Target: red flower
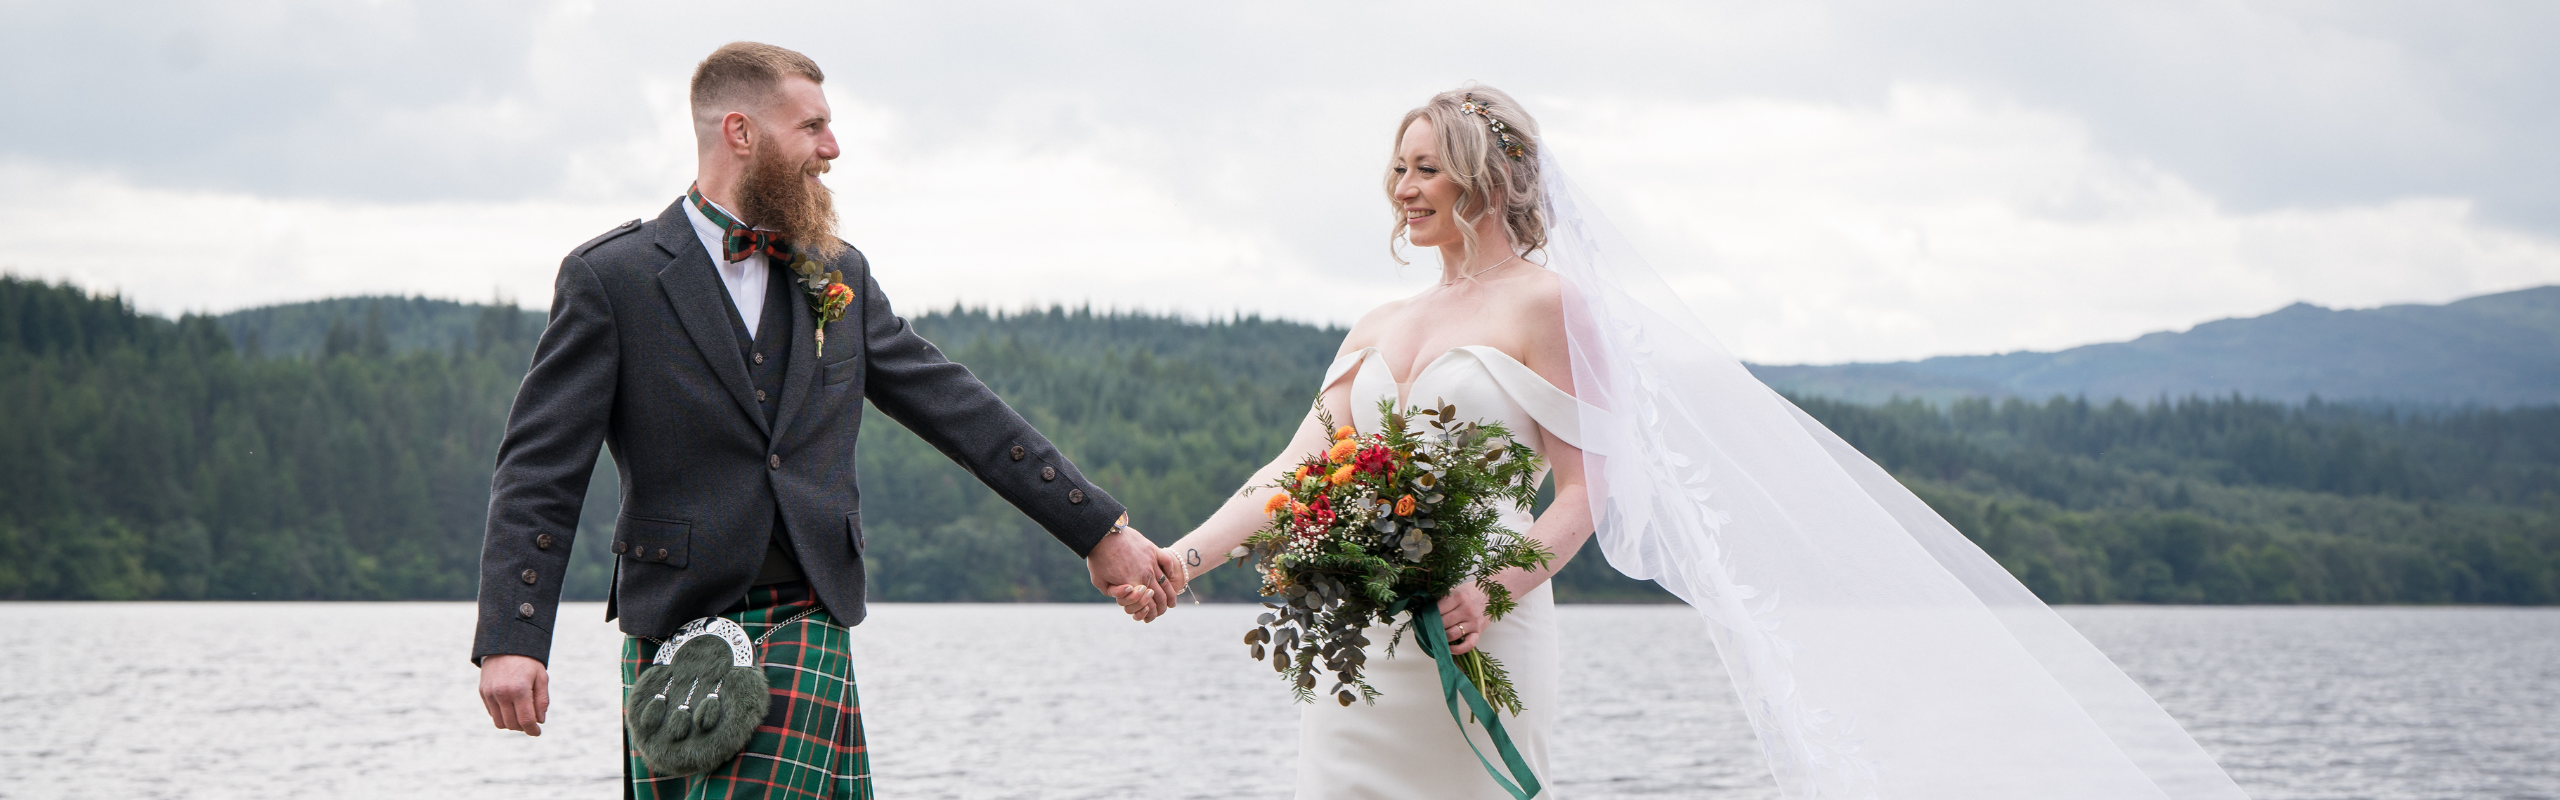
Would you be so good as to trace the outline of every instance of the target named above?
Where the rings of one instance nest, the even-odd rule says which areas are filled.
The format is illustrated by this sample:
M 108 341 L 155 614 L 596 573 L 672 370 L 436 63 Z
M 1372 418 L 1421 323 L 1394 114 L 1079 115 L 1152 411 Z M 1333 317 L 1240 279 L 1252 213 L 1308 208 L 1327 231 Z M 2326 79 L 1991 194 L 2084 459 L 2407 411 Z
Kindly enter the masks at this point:
M 1310 520 L 1315 526 L 1322 527 L 1331 525 L 1336 520 L 1336 514 L 1330 507 L 1330 503 L 1327 497 L 1319 495 L 1309 503 L 1310 515 Z
M 1358 472 L 1383 474 L 1394 469 L 1394 451 L 1383 445 L 1373 445 L 1357 453 L 1354 465 Z

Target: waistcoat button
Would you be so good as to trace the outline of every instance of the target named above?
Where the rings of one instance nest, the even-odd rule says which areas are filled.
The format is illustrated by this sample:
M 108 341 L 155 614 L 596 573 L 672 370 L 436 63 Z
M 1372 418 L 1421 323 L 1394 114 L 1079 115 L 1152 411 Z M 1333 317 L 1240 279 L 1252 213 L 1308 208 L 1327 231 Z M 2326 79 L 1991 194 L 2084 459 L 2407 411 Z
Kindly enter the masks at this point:
M 517 610 L 520 618 L 531 619 L 535 614 L 535 607 L 530 603 L 521 603 Z
M 780 469 L 781 463 L 778 454 L 769 455 L 768 464 L 769 469 L 776 470 Z
M 535 540 L 535 543 L 538 549 L 546 550 L 551 546 L 554 541 L 553 535 L 548 533 L 538 534 Z

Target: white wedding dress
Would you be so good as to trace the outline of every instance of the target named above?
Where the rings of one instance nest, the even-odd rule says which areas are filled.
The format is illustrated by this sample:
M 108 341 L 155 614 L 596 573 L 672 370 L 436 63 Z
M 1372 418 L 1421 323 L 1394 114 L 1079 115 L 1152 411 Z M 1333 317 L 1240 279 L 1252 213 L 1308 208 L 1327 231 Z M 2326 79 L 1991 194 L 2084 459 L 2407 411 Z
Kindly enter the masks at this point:
M 1296 799 L 1307 800 L 1450 798 L 1510 799 L 1486 772 L 1465 736 L 1498 766 L 1502 762 L 1478 725 L 1459 726 L 1442 697 L 1436 662 L 1406 635 L 1394 644 L 1394 657 L 1385 659 L 1387 637 L 1373 625 L 1366 679 L 1383 694 L 1372 704 L 1356 702 L 1346 707 L 1322 698 L 1302 711 Z M 1551 442 L 1578 443 L 1579 418 L 1574 398 L 1502 351 L 1488 346 L 1464 346 L 1445 351 L 1400 387 L 1374 347 L 1345 354 L 1328 369 L 1323 385 L 1327 389 L 1349 374 L 1353 426 L 1365 435 L 1380 430 L 1379 400 L 1455 406 L 1457 419 L 1503 422 L 1517 440 L 1544 455 Z M 1560 667 L 1553 593 L 1545 584 L 1519 598 L 1517 608 L 1481 632 L 1477 647 L 1506 666 L 1524 707 L 1520 716 L 1502 719 L 1507 734 L 1540 782 L 1552 784 L 1547 752 L 1557 714 Z M 1503 513 L 1504 527 L 1525 535 L 1533 518 L 1523 507 Z

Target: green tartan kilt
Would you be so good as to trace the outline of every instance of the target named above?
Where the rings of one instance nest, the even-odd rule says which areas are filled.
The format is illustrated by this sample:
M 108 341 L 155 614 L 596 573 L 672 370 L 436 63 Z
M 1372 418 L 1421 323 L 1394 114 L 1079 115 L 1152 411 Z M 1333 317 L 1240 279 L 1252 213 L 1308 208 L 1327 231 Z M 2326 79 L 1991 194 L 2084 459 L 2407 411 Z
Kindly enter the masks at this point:
M 873 795 L 850 654 L 850 631 L 834 622 L 804 581 L 754 587 L 720 616 L 740 624 L 750 639 L 760 639 L 757 652 L 771 687 L 771 709 L 738 757 L 708 772 L 687 777 L 652 774 L 626 737 L 626 797 L 642 800 L 705 800 L 709 798 L 801 798 L 835 800 L 870 800 Z M 650 664 L 662 642 L 626 636 L 619 673 L 626 701 L 640 670 Z

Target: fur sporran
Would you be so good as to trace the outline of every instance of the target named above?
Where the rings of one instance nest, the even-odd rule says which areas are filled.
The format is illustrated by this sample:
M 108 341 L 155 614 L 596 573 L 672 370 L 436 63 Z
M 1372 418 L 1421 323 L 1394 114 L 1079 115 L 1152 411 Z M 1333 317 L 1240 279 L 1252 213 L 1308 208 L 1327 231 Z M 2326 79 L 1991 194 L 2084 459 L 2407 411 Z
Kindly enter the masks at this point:
M 705 772 L 731 760 L 742 750 L 767 713 L 770 704 L 769 684 L 741 627 L 729 620 L 713 617 L 687 623 L 660 648 L 653 665 L 640 672 L 626 701 L 623 715 L 632 745 L 652 772 L 669 775 L 690 775 Z

